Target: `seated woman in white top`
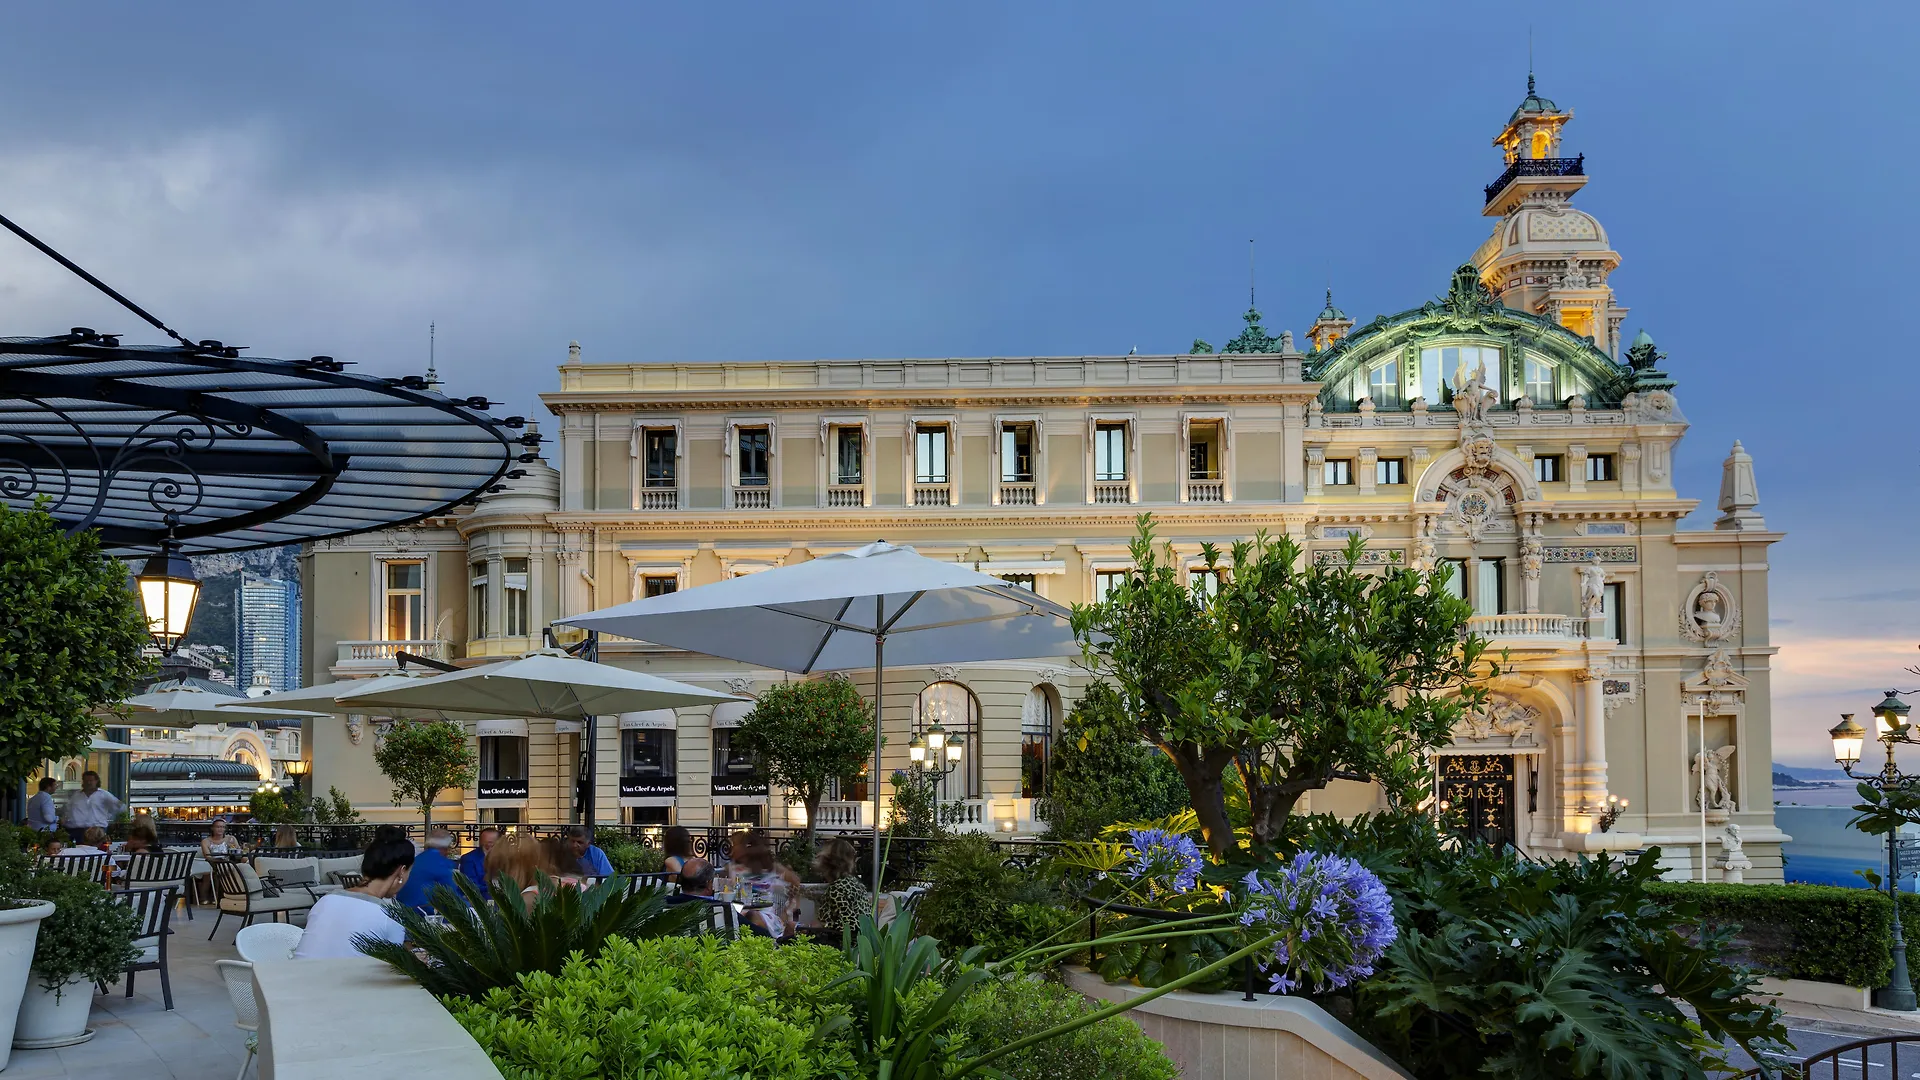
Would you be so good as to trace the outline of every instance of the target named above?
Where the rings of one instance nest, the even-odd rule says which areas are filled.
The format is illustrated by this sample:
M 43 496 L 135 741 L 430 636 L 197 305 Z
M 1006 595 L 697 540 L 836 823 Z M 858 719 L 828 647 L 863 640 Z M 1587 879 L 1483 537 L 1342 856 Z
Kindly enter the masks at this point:
M 377 837 L 363 853 L 361 872 L 366 880 L 359 888 L 321 895 L 308 913 L 305 932 L 292 955 L 296 960 L 362 956 L 353 941 L 362 935 L 404 944 L 404 929 L 388 912 L 387 905 L 405 883 L 416 854 L 411 841 L 400 835 Z
M 211 825 L 209 834 L 200 843 L 202 858 L 209 858 L 214 855 L 223 855 L 240 851 L 238 844 L 227 836 L 227 824 L 225 820 L 216 818 Z

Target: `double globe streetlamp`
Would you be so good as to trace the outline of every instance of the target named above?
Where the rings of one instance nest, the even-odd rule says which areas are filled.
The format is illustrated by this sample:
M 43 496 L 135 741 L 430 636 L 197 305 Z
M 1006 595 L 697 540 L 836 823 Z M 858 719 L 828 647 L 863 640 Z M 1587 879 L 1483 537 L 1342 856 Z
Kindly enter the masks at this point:
M 961 763 L 965 751 L 961 740 L 950 740 L 944 727 L 936 719 L 922 735 L 918 735 L 908 744 L 909 757 L 915 768 L 924 772 L 938 772 L 942 786 L 945 780 Z M 936 786 L 934 806 L 936 827 L 940 822 L 940 789 Z
M 1907 719 L 1911 707 L 1899 700 L 1899 691 L 1889 690 L 1884 699 L 1873 708 L 1876 730 L 1874 738 L 1885 746 L 1885 762 L 1877 773 L 1858 777 L 1852 768 L 1860 762 L 1867 734 L 1851 713 L 1843 714 L 1841 723 L 1830 729 L 1836 759 L 1847 775 L 1883 793 L 1905 787 L 1920 778 L 1900 772 L 1895 760 L 1895 745 L 1920 743 Z M 1878 1006 L 1895 1011 L 1916 1011 L 1917 1001 L 1908 972 L 1898 896 L 1899 865 L 1897 828 L 1888 831 L 1888 889 L 1894 901 L 1892 919 L 1892 972 L 1888 986 L 1877 991 Z

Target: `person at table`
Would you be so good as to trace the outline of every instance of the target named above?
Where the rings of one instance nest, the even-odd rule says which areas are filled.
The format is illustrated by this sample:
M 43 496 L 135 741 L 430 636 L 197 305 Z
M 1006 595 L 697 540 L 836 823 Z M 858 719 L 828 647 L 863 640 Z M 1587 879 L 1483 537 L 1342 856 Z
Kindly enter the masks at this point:
M 209 834 L 201 840 L 200 848 L 202 857 L 209 860 L 240 854 L 240 846 L 237 841 L 229 837 L 227 831 L 228 826 L 224 818 L 215 818 L 211 824 Z
M 490 899 L 491 895 L 485 866 L 487 857 L 499 839 L 499 829 L 487 827 L 480 830 L 476 838 L 476 846 L 462 855 L 457 861 L 457 869 L 461 875 L 476 885 L 482 897 Z
M 414 844 L 402 835 L 378 835 L 363 853 L 360 871 L 365 880 L 359 887 L 320 895 L 307 914 L 306 929 L 292 955 L 296 959 L 322 959 L 360 956 L 353 940 L 362 935 L 404 944 L 404 928 L 387 910 L 388 903 L 406 887 L 415 858 Z
M 610 861 L 602 849 L 593 844 L 590 831 L 585 826 L 574 826 L 568 830 L 568 841 L 574 856 L 580 863 L 581 870 L 587 877 L 604 878 L 614 875 Z
M 693 843 L 690 831 L 682 826 L 674 825 L 666 829 L 663 838 L 663 846 L 664 856 L 662 866 L 663 871 L 676 874 L 681 872 L 686 862 L 693 857 Z
M 66 846 L 65 841 L 56 835 L 48 838 L 41 846 L 40 853 L 43 857 L 54 857 L 64 854 Z
M 52 794 L 58 787 L 58 781 L 51 776 L 39 779 L 37 793 L 28 800 L 26 825 L 34 833 L 49 833 L 59 828 L 59 813 Z
M 155 853 L 159 851 L 159 845 L 156 828 L 151 818 L 142 816 L 136 818 L 130 826 L 127 839 L 122 849 L 125 854 Z
M 99 774 L 91 769 L 82 774 L 81 789 L 69 797 L 62 822 L 74 842 L 84 842 L 85 831 L 91 828 L 108 829 L 123 808 L 122 802 L 110 792 L 101 789 Z
M 873 912 L 872 896 L 857 872 L 859 859 L 854 845 L 843 838 L 834 838 L 823 846 L 815 862 L 815 871 L 825 884 L 824 893 L 816 903 L 816 919 L 821 927 L 837 932 L 857 928 L 860 918 Z
M 738 856 L 746 872 L 737 882 L 749 888 L 756 897 L 764 896 L 768 906 L 764 911 L 768 930 L 776 937 L 784 937 L 787 929 L 797 925 L 799 882 L 797 875 L 775 859 L 773 843 L 767 835 L 756 830 L 745 843 L 743 853 Z
M 450 854 L 454 839 L 451 831 L 443 827 L 434 827 L 427 835 L 424 847 L 417 855 L 412 866 L 405 886 L 395 898 L 399 904 L 427 913 L 432 911 L 431 901 L 432 891 L 436 886 L 443 885 L 458 892 L 455 881 L 459 869 Z
M 578 887 L 581 883 L 580 875 L 564 868 L 562 856 L 571 861 L 571 850 L 567 842 L 557 837 L 540 838 L 526 833 L 517 833 L 500 839 L 486 858 L 486 874 L 497 885 L 504 875 L 519 890 L 528 911 L 534 907 L 544 882 L 548 889 L 559 887 Z M 503 898 L 496 892 L 496 903 Z
M 714 895 L 715 875 L 713 865 L 698 857 L 686 859 L 679 872 L 681 887 L 679 892 L 667 898 L 667 905 L 679 905 L 696 902 L 715 904 L 722 903 Z M 751 932 L 761 936 L 778 937 L 778 927 L 769 921 L 770 909 L 750 909 L 745 912 L 743 923 Z
M 95 826 L 85 830 L 81 838 L 81 845 L 85 853 L 106 852 L 111 851 L 111 841 L 106 828 Z

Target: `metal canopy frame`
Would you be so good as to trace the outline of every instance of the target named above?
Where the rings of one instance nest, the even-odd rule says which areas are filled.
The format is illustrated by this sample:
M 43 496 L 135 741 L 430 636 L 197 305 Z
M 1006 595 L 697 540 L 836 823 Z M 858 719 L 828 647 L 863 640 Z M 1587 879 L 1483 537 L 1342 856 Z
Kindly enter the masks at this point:
M 40 503 L 70 530 L 96 528 L 110 549 L 152 549 L 171 536 L 186 553 L 234 551 L 339 537 L 409 523 L 452 510 L 520 473 L 512 465 L 535 460 L 539 438 L 520 417 L 494 418 L 484 397 L 447 398 L 421 377 L 383 378 L 353 375 L 331 356 L 295 361 L 239 356 L 237 349 L 214 342 L 175 346 L 123 346 L 116 337 L 78 328 L 63 336 L 0 339 L 0 499 L 20 509 Z

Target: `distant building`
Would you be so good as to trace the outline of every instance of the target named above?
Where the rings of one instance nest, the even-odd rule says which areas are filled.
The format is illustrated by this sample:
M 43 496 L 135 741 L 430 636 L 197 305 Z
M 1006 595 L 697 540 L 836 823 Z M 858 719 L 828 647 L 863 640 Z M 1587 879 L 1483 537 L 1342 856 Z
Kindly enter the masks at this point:
M 300 687 L 300 618 L 301 600 L 298 582 L 261 577 L 250 573 L 243 575 L 237 598 L 235 629 L 236 685 L 254 686 L 256 673 L 264 673 L 271 688 L 280 692 Z

